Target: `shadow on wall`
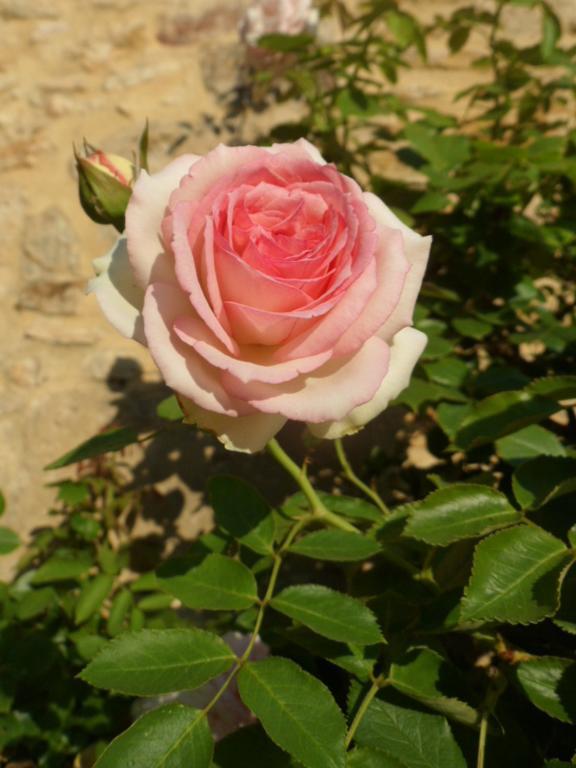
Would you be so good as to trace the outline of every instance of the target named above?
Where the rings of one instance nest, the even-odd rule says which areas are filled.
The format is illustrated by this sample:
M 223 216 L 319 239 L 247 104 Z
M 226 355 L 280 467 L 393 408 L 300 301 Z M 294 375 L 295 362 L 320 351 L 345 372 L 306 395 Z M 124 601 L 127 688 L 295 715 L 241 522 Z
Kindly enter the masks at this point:
M 126 491 L 146 488 L 139 511 L 140 524 L 134 527 L 134 533 L 139 539 L 137 562 L 132 563 L 134 570 L 141 571 L 157 563 L 167 541 L 172 540 L 177 549 L 200 532 L 210 528 L 211 519 L 206 492 L 207 481 L 214 475 L 230 474 L 241 477 L 256 486 L 272 505 L 277 505 L 298 489 L 290 478 L 265 451 L 252 455 L 227 451 L 214 437 L 191 426 L 163 421 L 156 414 L 157 405 L 172 393 L 160 382 L 149 383 L 143 379 L 140 364 L 132 358 L 116 358 L 105 381 L 115 397 L 116 414 L 109 426 L 133 426 L 143 433 L 159 431 L 152 439 L 141 444 L 137 452 L 127 452 L 125 462 L 129 467 L 130 478 Z M 380 481 L 387 472 L 389 457 L 398 454 L 398 432 L 404 428 L 404 409 L 394 407 L 376 419 L 357 435 L 347 439 L 346 446 L 350 460 L 365 479 L 372 477 Z M 309 475 L 316 487 L 329 491 L 337 489 L 344 494 L 354 494 L 354 488 L 338 476 L 338 465 L 331 441 L 312 441 L 303 425 L 290 422 L 279 435 L 280 442 L 297 462 L 309 461 Z

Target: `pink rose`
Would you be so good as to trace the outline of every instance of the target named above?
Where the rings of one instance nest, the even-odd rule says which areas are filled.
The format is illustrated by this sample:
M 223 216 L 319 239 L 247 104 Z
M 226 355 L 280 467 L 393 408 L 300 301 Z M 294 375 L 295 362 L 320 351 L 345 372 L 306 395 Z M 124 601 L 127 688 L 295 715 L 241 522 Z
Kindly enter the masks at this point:
M 191 155 L 179 157 L 157 174 L 140 173 L 126 212 L 126 230 L 111 253 L 95 262 L 98 277 L 90 285 L 107 317 L 117 329 L 147 346 L 165 381 L 177 393 L 188 420 L 215 432 L 228 448 L 250 452 L 262 449 L 289 419 L 305 422 L 316 436 L 334 438 L 356 431 L 383 410 L 405 388 L 427 341 L 425 335 L 410 326 L 431 243 L 407 227 L 375 196 L 325 162 L 313 146 L 302 140 L 269 148 L 219 146 L 202 158 Z
M 243 40 L 251 46 L 256 46 L 261 37 L 268 34 L 274 34 L 297 35 L 304 32 L 313 32 L 318 24 L 319 14 L 317 9 L 313 8 L 311 0 L 259 0 L 247 9 L 240 27 L 240 33 Z

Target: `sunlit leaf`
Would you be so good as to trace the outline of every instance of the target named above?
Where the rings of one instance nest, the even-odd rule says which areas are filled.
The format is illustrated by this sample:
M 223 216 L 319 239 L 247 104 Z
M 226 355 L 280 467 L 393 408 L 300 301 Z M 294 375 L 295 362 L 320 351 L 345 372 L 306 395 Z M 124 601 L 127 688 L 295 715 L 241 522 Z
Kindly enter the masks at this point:
M 491 621 L 526 624 L 540 620 L 553 614 L 558 607 L 560 578 L 571 557 L 570 553 L 559 539 L 539 528 L 525 525 L 520 525 L 491 535 L 480 543 L 476 549 L 472 573 L 461 608 L 461 622 Z
M 374 615 L 366 606 L 354 598 L 320 585 L 307 584 L 300 586 L 288 587 L 271 600 L 271 605 L 274 609 L 295 620 L 300 622 L 314 631 L 333 640 L 364 645 L 376 644 L 382 641 L 381 633 Z
M 125 633 L 110 641 L 81 674 L 82 679 L 94 686 L 131 695 L 146 696 L 196 688 L 227 670 L 235 660 L 235 656 L 223 640 L 214 634 L 198 629 L 146 629 L 135 633 Z
M 113 741 L 98 760 L 94 768 L 183 768 L 188 765 L 197 768 L 210 768 L 213 749 L 213 742 L 206 718 L 202 712 L 179 704 L 171 704 L 143 715 L 132 726 Z
M 278 658 L 270 658 L 260 662 L 246 664 L 238 675 L 238 686 L 241 698 L 258 718 L 270 738 L 308 768 L 345 768 L 345 751 L 344 742 L 346 727 L 344 718 L 328 689 L 318 680 L 290 660 Z
M 405 534 L 433 545 L 445 546 L 460 539 L 474 538 L 519 521 L 523 514 L 512 507 L 504 494 L 486 486 L 469 483 L 458 483 L 436 490 L 422 501 L 410 506 L 411 512 L 405 530 Z

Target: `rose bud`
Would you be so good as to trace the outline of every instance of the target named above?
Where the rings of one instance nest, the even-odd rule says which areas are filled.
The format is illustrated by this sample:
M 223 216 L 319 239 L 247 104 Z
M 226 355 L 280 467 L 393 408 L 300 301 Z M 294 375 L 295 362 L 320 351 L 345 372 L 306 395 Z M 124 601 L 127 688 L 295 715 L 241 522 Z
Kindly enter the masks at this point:
M 98 223 L 112 224 L 121 232 L 124 228 L 124 216 L 131 194 L 131 189 L 135 175 L 135 165 L 128 160 L 118 155 L 110 154 L 97 150 L 85 157 L 75 156 L 79 178 L 79 191 L 81 204 L 84 210 L 90 218 Z
M 182 155 L 156 174 L 139 173 L 126 213 L 126 230 L 110 253 L 94 262 L 98 276 L 90 286 L 107 318 L 122 333 L 147 346 L 166 383 L 175 391 L 187 420 L 216 433 L 227 448 L 251 452 L 262 449 L 289 419 L 304 422 L 315 436 L 333 439 L 355 432 L 380 413 L 407 385 L 428 338 L 412 326 L 414 308 L 426 267 L 431 241 L 406 226 L 381 200 L 327 163 L 309 142 L 301 141 L 267 147 L 221 145 L 204 156 Z

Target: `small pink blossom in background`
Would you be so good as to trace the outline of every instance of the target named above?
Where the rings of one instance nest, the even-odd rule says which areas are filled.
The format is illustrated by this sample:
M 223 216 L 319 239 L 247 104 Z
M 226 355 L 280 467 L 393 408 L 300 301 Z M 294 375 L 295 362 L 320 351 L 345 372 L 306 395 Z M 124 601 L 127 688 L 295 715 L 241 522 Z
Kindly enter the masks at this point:
M 236 680 L 233 680 L 216 704 L 208 714 L 208 719 L 214 738 L 219 740 L 232 733 L 244 726 L 257 722 L 256 718 L 240 699 Z M 132 714 L 136 718 L 147 712 L 169 703 L 178 702 L 199 709 L 203 709 L 219 691 L 229 675 L 228 671 L 196 690 L 177 693 L 139 700 L 133 707 Z M 238 632 L 228 632 L 222 638 L 239 658 L 247 648 L 251 637 Z M 266 658 L 269 654 L 269 647 L 257 638 L 250 657 L 251 661 L 256 661 Z
M 268 147 L 218 147 L 205 156 L 183 155 L 155 174 L 140 172 L 127 208 L 125 233 L 110 253 L 95 262 L 98 277 L 90 285 L 108 319 L 121 332 L 147 346 L 166 383 L 175 391 L 188 420 L 215 433 L 227 448 L 251 452 L 262 449 L 289 419 L 304 422 L 316 437 L 335 438 L 355 432 L 381 412 L 406 386 L 426 343 L 426 335 L 411 327 L 414 307 L 428 260 L 430 241 L 404 225 L 383 202 L 326 162 L 310 143 L 302 141 Z
M 257 46 L 258 41 L 263 35 L 272 34 L 298 35 L 305 32 L 313 33 L 317 26 L 319 18 L 318 10 L 313 7 L 311 0 L 260 0 L 248 7 L 240 26 L 240 33 L 243 41 L 251 46 Z

